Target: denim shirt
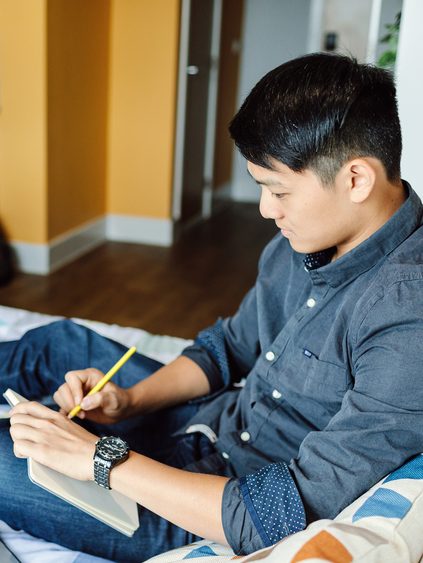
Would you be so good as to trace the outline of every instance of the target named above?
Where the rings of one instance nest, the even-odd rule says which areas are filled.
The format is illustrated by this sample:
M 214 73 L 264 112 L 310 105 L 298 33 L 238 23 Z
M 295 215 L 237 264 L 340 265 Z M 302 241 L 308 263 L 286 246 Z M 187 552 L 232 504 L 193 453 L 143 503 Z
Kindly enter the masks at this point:
M 372 236 L 337 260 L 311 270 L 304 266 L 304 256 L 293 251 L 288 241 L 279 234 L 268 244 L 261 256 L 256 284 L 245 297 L 236 314 L 201 332 L 193 345 L 184 351 L 208 376 L 212 390 L 190 425 L 190 429 L 207 428 L 232 478 L 225 487 L 222 508 L 222 520 L 228 542 L 237 553 L 246 553 L 274 543 L 287 535 L 303 529 L 307 523 L 320 518 L 332 518 L 386 474 L 423 449 L 423 210 L 421 201 L 408 184 L 404 184 L 409 195 L 400 209 Z M 235 387 L 236 382 L 245 380 L 244 387 Z

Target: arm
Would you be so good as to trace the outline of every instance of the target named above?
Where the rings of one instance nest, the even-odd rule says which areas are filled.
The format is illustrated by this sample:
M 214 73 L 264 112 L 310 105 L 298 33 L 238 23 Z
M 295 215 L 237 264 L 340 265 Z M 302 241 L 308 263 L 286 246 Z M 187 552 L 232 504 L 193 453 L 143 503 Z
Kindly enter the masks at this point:
M 256 286 L 247 293 L 235 315 L 217 323 L 199 333 L 193 346 L 186 348 L 180 357 L 129 389 L 120 388 L 111 381 L 107 383 L 103 390 L 85 399 L 82 404 L 83 410 L 78 414 L 79 418 L 86 418 L 102 423 L 111 423 L 140 414 L 154 411 L 179 404 L 224 390 L 235 380 L 239 380 L 248 373 L 254 364 L 260 352 L 257 316 L 257 307 Z M 54 393 L 54 399 L 64 413 L 70 412 L 74 406 L 80 404 L 83 398 L 100 380 L 103 375 L 98 369 L 88 369 L 68 372 L 65 376 L 65 383 Z
M 322 518 L 333 518 L 343 509 L 387 474 L 421 451 L 423 442 L 423 382 L 422 378 L 423 348 L 423 281 L 418 278 L 412 281 L 393 284 L 385 294 L 378 293 L 377 297 L 367 304 L 360 318 L 351 319 L 348 338 L 350 343 L 352 372 L 355 380 L 353 388 L 346 392 L 340 409 L 323 430 L 310 432 L 301 445 L 297 457 L 288 464 L 282 463 L 272 464 L 239 480 L 228 482 L 223 499 L 223 520 L 225 531 L 229 530 L 228 541 L 236 552 L 249 550 L 249 546 L 243 538 L 245 525 L 230 528 L 230 515 L 234 508 L 251 517 L 260 536 L 254 544 L 256 549 L 276 542 L 285 536 L 305 527 L 306 523 Z
M 175 524 L 196 534 L 222 543 L 226 542 L 221 520 L 221 509 L 222 497 L 227 478 L 209 475 L 197 474 L 167 466 L 131 451 L 128 460 L 114 468 L 111 473 L 111 487 Z M 14 407 L 11 412 L 11 435 L 14 441 L 14 453 L 19 457 L 30 457 L 40 463 L 76 479 L 88 481 L 93 479 L 93 456 L 97 437 L 64 416 L 38 403 L 26 402 Z
M 131 497 L 143 506 L 182 528 L 202 537 L 215 541 L 221 544 L 227 544 L 221 520 L 221 510 L 223 491 L 228 478 L 224 477 L 194 473 L 170 467 L 138 454 L 131 452 L 129 459 L 111 471 L 111 487 L 127 496 Z
M 423 281 L 417 277 L 413 279 L 394 283 L 367 307 L 366 314 L 350 324 L 351 359 L 354 387 L 345 394 L 340 411 L 335 415 L 323 431 L 310 433 L 302 443 L 298 457 L 291 464 L 290 468 L 296 480 L 310 519 L 332 517 L 385 475 L 401 465 L 412 456 L 422 451 L 423 443 L 423 381 L 422 377 L 423 353 Z
M 109 382 L 102 391 L 94 395 L 84 402 L 82 411 L 77 415 L 81 418 L 85 417 L 103 423 L 112 423 L 142 412 L 150 412 L 221 391 L 229 386 L 233 380 L 239 380 L 251 370 L 260 352 L 259 327 L 257 312 L 257 288 L 260 284 L 260 273 L 256 285 L 247 293 L 234 317 L 218 321 L 215 325 L 199 333 L 194 344 L 183 351 L 182 356 L 161 369 L 129 390 L 124 390 Z M 64 413 L 70 412 L 73 407 L 81 402 L 82 398 L 101 378 L 103 374 L 97 370 L 90 369 L 66 373 L 65 382 L 54 394 L 54 398 Z M 280 237 L 273 239 L 263 252 L 259 264 L 259 272 L 267 259 L 271 259 Z
M 140 412 L 145 413 L 156 411 L 163 408 L 187 402 L 192 399 L 200 397 L 208 394 L 210 390 L 209 380 L 203 370 L 193 361 L 186 357 L 181 356 L 175 360 L 161 368 L 151 376 L 136 385 L 128 390 L 130 407 L 126 416 L 131 416 Z

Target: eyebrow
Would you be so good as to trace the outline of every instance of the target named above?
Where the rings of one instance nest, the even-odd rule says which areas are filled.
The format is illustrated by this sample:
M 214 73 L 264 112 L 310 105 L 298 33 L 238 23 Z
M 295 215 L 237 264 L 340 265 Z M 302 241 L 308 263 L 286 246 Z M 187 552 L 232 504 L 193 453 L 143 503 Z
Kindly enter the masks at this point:
M 274 185 L 274 186 L 278 185 L 282 186 L 284 184 L 280 183 L 282 182 L 276 181 L 270 178 L 266 178 L 260 181 L 255 178 L 254 177 L 251 173 L 247 167 L 247 171 L 250 176 L 255 182 L 257 184 L 260 186 L 263 185 L 267 186 L 271 186 Z

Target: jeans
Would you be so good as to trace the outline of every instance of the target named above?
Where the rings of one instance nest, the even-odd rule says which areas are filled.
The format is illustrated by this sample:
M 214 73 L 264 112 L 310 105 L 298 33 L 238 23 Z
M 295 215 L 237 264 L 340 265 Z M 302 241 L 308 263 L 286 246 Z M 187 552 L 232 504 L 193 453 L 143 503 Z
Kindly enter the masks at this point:
M 27 473 L 27 461 L 14 457 L 8 421 L 0 423 L 0 518 L 15 529 L 22 529 L 35 536 L 58 543 L 66 547 L 120 562 L 140 562 L 166 550 L 200 539 L 172 523 L 139 506 L 140 527 L 130 539 L 30 482 Z M 106 372 L 125 351 L 125 347 L 66 319 L 27 332 L 20 341 L 0 343 L 0 394 L 9 387 L 29 399 L 39 399 L 54 392 L 63 382 L 66 371 L 92 366 Z M 110 425 L 102 425 L 86 421 L 78 422 L 98 435 L 117 435 L 128 441 L 132 450 L 175 467 L 182 467 L 213 454 L 213 446 L 201 435 L 175 435 L 175 431 L 185 423 L 196 413 L 198 406 L 191 403 Z M 163 364 L 136 353 L 114 377 L 114 382 L 123 387 L 129 387 L 158 369 Z

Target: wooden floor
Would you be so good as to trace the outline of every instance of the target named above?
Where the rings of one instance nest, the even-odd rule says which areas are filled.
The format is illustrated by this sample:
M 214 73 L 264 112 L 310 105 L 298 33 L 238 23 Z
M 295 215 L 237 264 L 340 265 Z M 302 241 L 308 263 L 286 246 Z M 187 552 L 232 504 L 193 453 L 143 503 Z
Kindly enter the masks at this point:
M 256 204 L 231 203 L 208 221 L 192 226 L 171 248 L 133 244 L 108 242 L 95 250 L 49 276 L 19 274 L 9 285 L 0 289 L 0 304 L 56 315 L 73 316 L 140 328 L 159 334 L 168 334 L 189 338 L 194 336 L 201 329 L 213 323 L 218 316 L 224 317 L 234 313 L 242 297 L 254 281 L 257 270 L 257 261 L 262 249 L 276 232 L 274 222 L 261 219 Z

